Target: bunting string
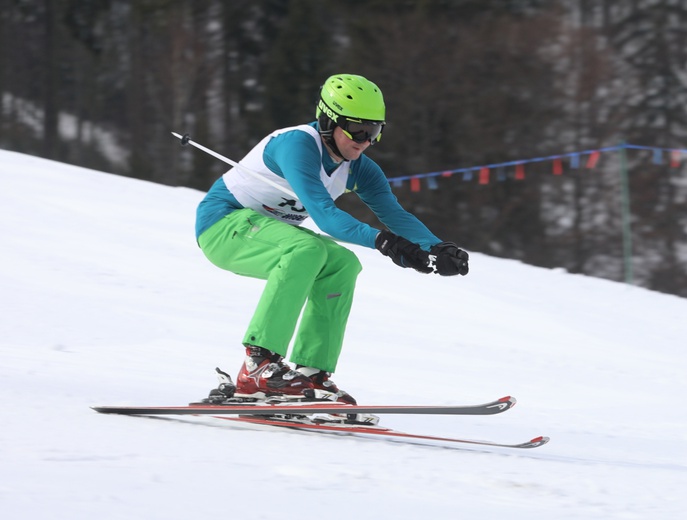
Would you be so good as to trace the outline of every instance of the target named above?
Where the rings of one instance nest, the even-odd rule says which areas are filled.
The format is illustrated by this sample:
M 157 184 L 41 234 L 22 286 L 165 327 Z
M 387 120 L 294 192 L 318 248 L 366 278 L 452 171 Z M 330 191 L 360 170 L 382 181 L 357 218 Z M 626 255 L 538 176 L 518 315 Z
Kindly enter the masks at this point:
M 563 175 L 566 163 L 570 170 L 578 170 L 582 168 L 590 170 L 596 167 L 603 153 L 619 151 L 624 148 L 628 149 L 649 151 L 652 155 L 652 163 L 658 165 L 664 164 L 666 153 L 668 157 L 668 163 L 671 168 L 679 168 L 687 154 L 687 149 L 677 148 L 664 148 L 623 143 L 619 145 L 601 148 L 533 158 L 461 168 L 395 177 L 388 179 L 393 187 L 401 187 L 405 181 L 410 181 L 411 192 L 419 192 L 422 188 L 422 180 L 426 181 L 427 187 L 431 190 L 438 189 L 437 177 L 449 178 L 455 175 L 461 175 L 464 182 L 470 182 L 476 177 L 479 185 L 488 185 L 494 180 L 502 182 L 510 178 L 519 181 L 526 180 L 526 165 L 534 163 L 551 162 L 551 173 L 555 176 Z

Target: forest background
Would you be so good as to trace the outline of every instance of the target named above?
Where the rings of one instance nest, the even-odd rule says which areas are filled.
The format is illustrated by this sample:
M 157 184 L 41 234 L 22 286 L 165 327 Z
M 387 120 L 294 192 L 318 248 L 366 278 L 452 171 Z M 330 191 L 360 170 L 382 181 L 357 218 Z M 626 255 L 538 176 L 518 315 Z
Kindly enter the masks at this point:
M 391 182 L 400 201 L 438 235 L 469 250 L 626 282 L 687 297 L 687 1 L 681 0 L 107 0 L 0 0 L 0 147 L 163 184 L 207 190 L 227 166 L 199 151 L 182 148 L 169 132 L 190 133 L 193 139 L 237 161 L 272 129 L 312 121 L 318 89 L 328 75 L 341 72 L 365 75 L 381 87 L 387 104 L 387 125 L 381 142 L 367 152 L 392 178 L 561 155 L 567 160 L 526 162 L 522 180 L 510 165 L 495 168 L 488 183 L 468 175 L 432 176 L 421 184 Z M 564 154 L 613 147 L 626 142 L 655 148 L 648 150 L 621 149 L 602 154 L 592 169 L 572 163 Z M 368 209 L 350 193 L 336 202 L 362 220 L 377 224 Z

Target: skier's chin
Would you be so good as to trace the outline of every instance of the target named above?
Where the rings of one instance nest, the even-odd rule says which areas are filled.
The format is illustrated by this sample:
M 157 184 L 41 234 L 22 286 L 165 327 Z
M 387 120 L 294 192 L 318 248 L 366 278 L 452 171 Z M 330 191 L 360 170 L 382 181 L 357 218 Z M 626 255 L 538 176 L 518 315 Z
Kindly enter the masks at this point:
M 363 154 L 364 150 L 351 149 L 341 153 L 343 155 L 345 160 L 350 161 L 359 159 L 362 154 Z

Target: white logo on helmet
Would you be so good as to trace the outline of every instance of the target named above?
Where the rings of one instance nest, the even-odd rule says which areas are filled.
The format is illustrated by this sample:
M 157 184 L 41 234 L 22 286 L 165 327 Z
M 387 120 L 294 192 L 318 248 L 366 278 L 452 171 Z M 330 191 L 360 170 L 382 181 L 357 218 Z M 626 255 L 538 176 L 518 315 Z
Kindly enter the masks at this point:
M 339 115 L 334 112 L 327 106 L 323 100 L 319 100 L 318 108 L 326 114 L 330 119 L 336 123 L 338 119 Z

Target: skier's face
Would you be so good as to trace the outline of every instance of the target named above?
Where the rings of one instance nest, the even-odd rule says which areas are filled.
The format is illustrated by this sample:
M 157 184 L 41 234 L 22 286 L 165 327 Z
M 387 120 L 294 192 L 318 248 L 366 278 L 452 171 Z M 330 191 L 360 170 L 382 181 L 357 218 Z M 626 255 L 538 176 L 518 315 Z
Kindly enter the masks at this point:
M 347 136 L 339 126 L 334 128 L 333 137 L 336 144 L 344 159 L 349 160 L 354 160 L 359 158 L 370 145 L 370 141 L 366 141 L 362 143 L 356 142 Z

